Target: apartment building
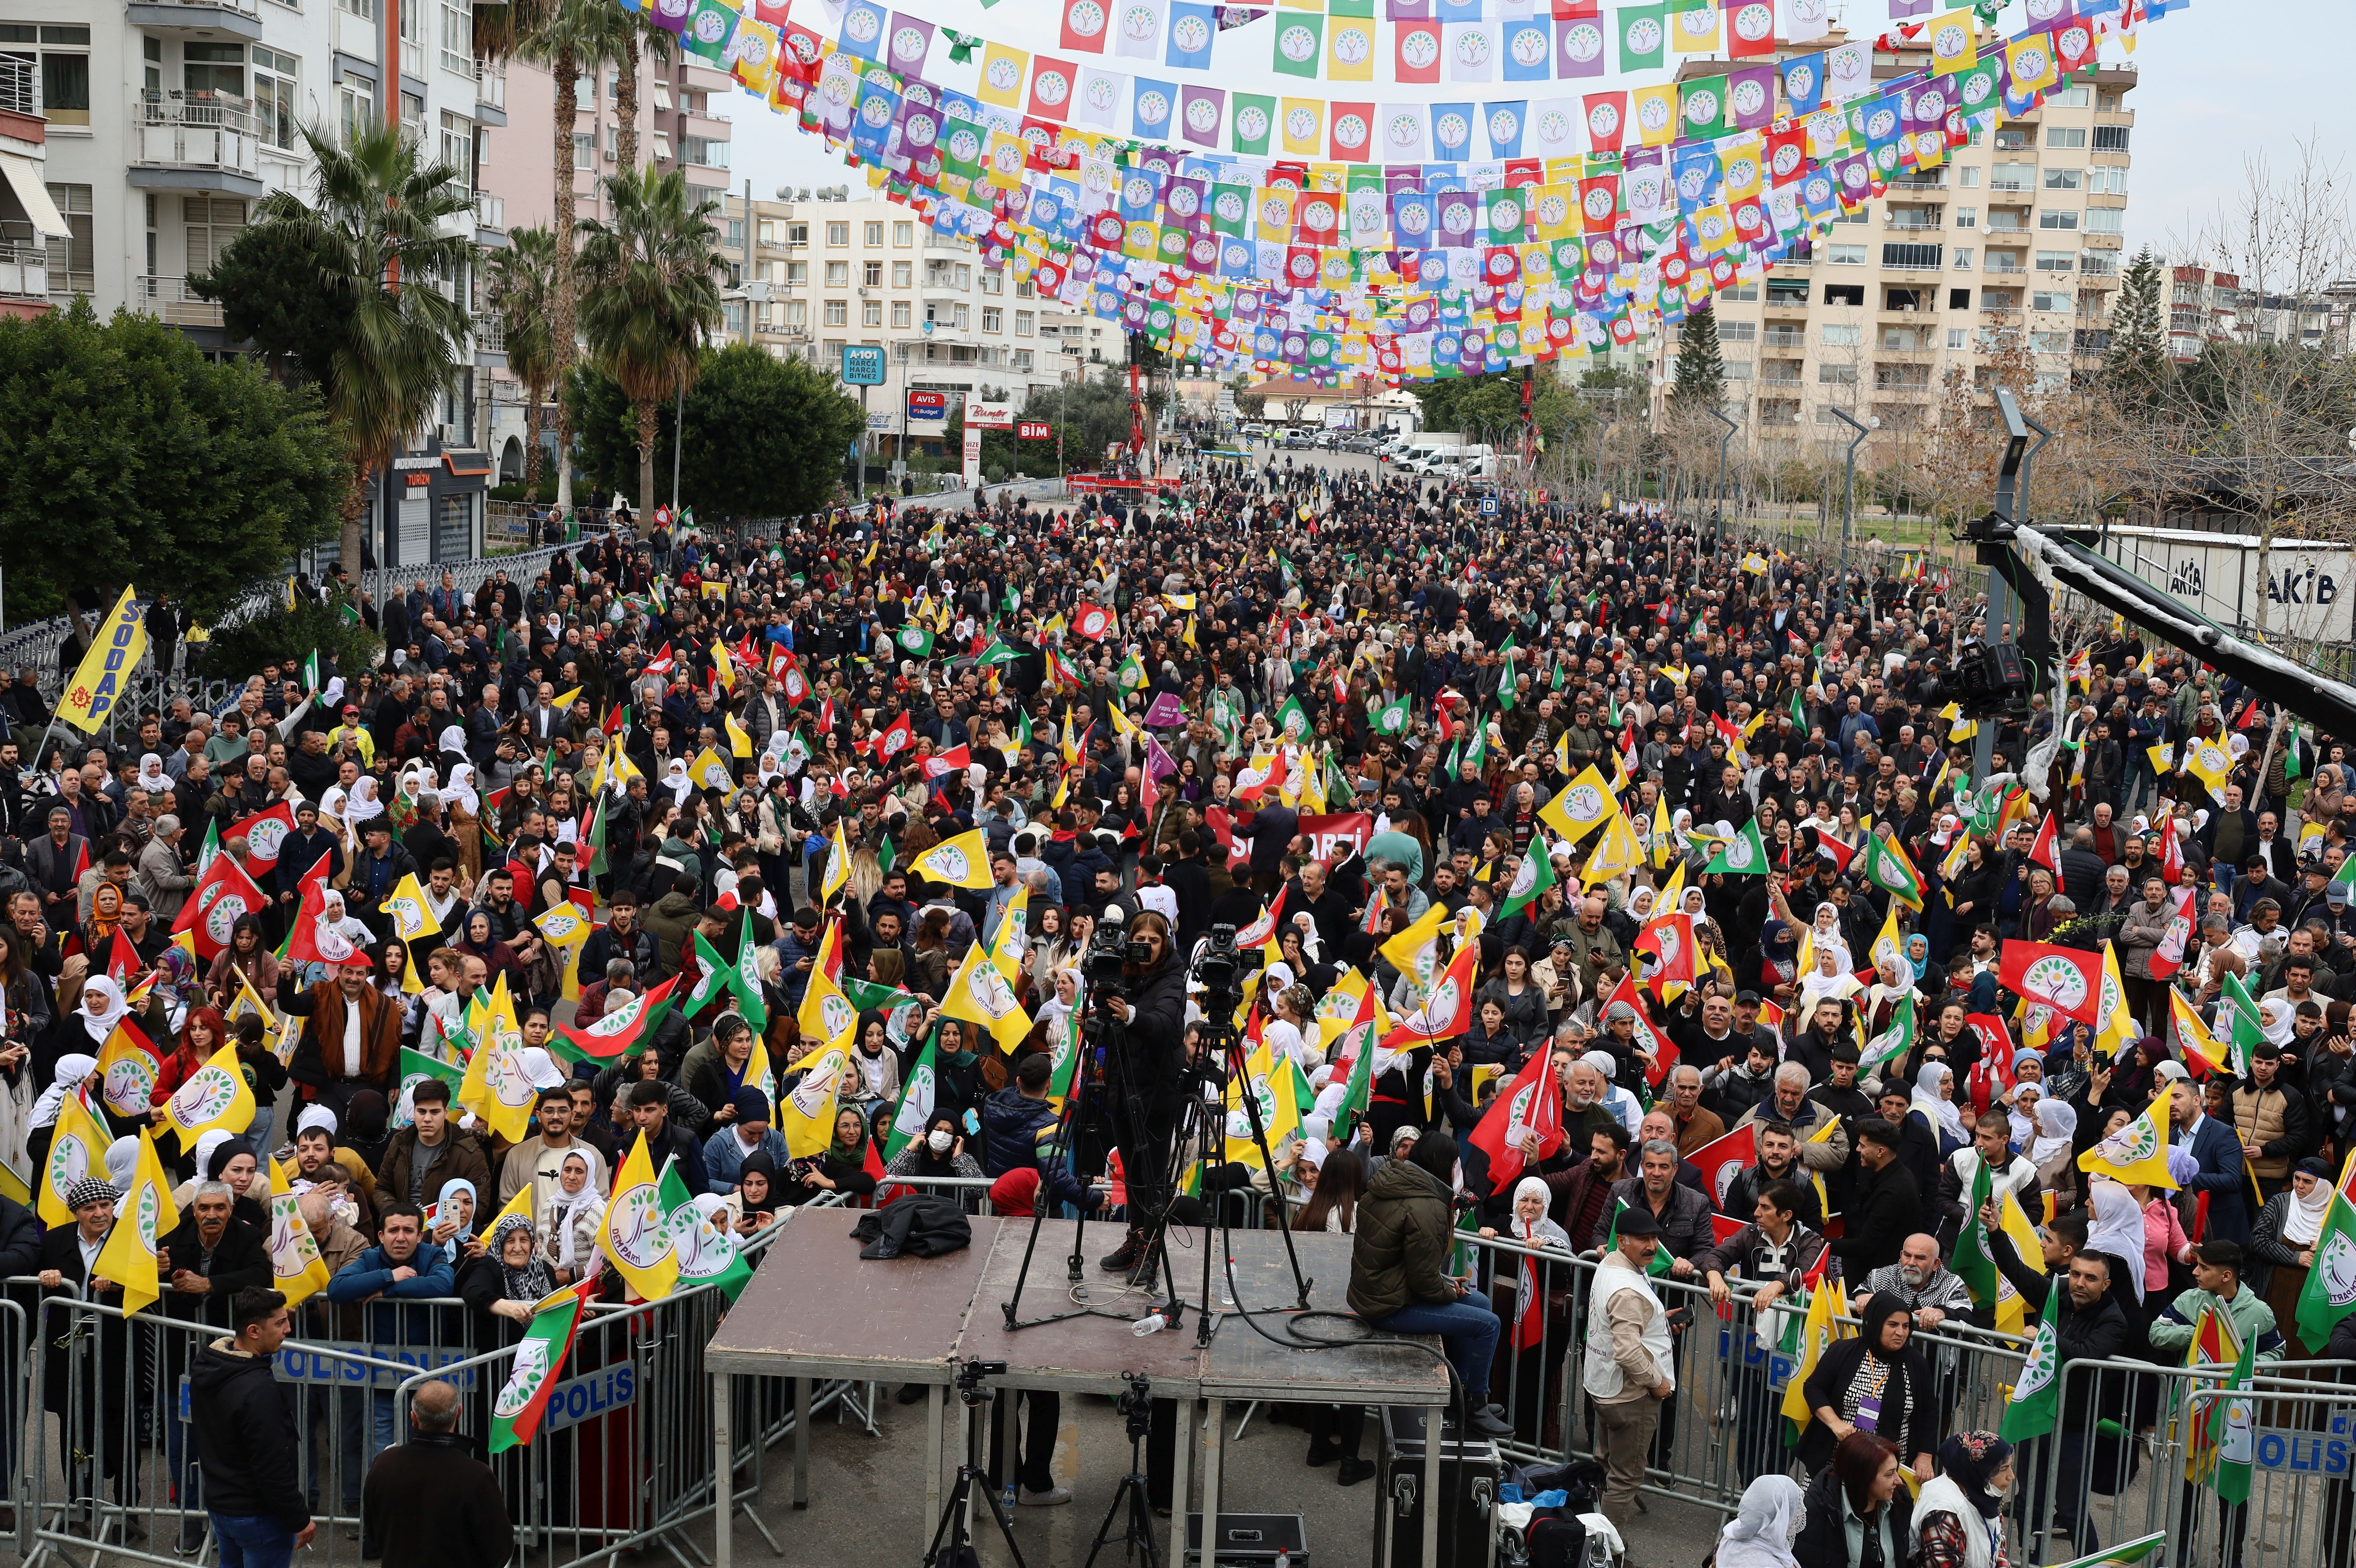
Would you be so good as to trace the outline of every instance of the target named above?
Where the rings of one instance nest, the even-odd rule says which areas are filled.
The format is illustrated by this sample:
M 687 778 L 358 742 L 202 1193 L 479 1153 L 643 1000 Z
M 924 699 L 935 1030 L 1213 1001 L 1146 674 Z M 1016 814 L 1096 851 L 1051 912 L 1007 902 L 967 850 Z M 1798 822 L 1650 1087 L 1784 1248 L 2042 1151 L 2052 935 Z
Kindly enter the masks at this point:
M 37 73 L 31 61 L 0 59 L 0 316 L 33 317 L 51 309 L 48 278 L 50 246 L 68 247 L 72 234 L 48 195 L 46 174 L 46 122 L 37 111 Z
M 652 162 L 661 173 L 682 171 L 693 195 L 718 202 L 727 194 L 734 127 L 729 103 L 738 91 L 730 74 L 691 57 L 642 58 L 637 75 L 637 153 L 641 165 Z M 484 189 L 501 203 L 507 221 L 514 227 L 546 226 L 553 221 L 556 180 L 553 142 L 557 81 L 544 66 L 516 59 L 503 68 L 508 122 L 487 141 Z M 576 78 L 572 174 L 577 218 L 601 218 L 608 213 L 603 180 L 619 171 L 621 67 L 611 66 Z M 747 97 L 738 101 L 768 112 Z
M 475 189 L 485 128 L 504 123 L 498 77 L 474 58 L 472 5 L 449 0 L 134 0 L 110 8 L 81 0 L 0 0 L 0 80 L 27 80 L 46 138 L 45 191 L 67 231 L 43 247 L 41 275 L 52 302 L 87 295 L 102 317 L 123 306 L 168 321 L 209 350 L 230 351 L 220 309 L 187 290 L 254 216 L 255 204 L 273 190 L 308 195 L 313 164 L 299 130 L 319 126 L 337 135 L 391 115 L 477 197 L 465 223 L 482 245 L 504 245 L 496 208 Z M 371 497 L 372 558 L 400 566 L 473 557 L 480 549 L 485 464 L 472 453 L 496 347 L 478 339 L 474 364 Z M 477 304 L 479 278 L 466 276 L 435 283 Z M 32 242 L 0 228 L 0 241 L 23 252 Z
M 728 200 L 724 249 L 738 261 L 727 305 L 729 335 L 839 371 L 845 347 L 862 345 L 886 348 L 888 383 L 868 394 L 871 415 L 889 413 L 892 431 L 905 392 L 932 391 L 1024 402 L 1124 357 L 1125 342 L 1118 326 L 1036 295 L 1030 283 L 986 267 L 970 240 L 937 234 L 906 206 L 839 187 L 779 191 L 780 200 L 749 202 L 741 194 Z
M 1880 421 L 1876 442 L 1891 448 L 1933 418 L 1951 368 L 1978 379 L 1987 350 L 2015 343 L 2032 356 L 2041 379 L 2061 380 L 2096 363 L 2108 344 L 2107 319 L 2121 268 L 2134 112 L 2125 101 L 2137 80 L 2134 67 L 2109 65 L 2051 95 L 2037 112 L 1973 134 L 1969 145 L 1950 150 L 1946 165 L 1892 180 L 1885 198 L 1837 223 L 1813 251 L 1717 296 L 1715 315 L 1727 376 L 1727 413 L 1742 421 L 1757 453 L 1770 462 L 1816 455 L 1828 442 L 1846 446 L 1852 433 L 1835 413 Z M 1877 52 L 1875 78 L 1886 80 L 1928 66 L 1927 49 Z M 1723 65 L 1688 65 L 1686 75 L 1705 75 Z M 1674 332 L 1659 369 L 1674 367 Z
M 2337 281 L 2303 293 L 2246 288 L 2239 275 L 2197 265 L 2175 265 L 2167 270 L 2168 353 L 2179 363 L 2190 363 L 2210 342 L 2254 342 L 2268 345 L 2297 345 L 2340 354 L 2349 353 L 2351 304 L 2356 304 L 2356 282 Z

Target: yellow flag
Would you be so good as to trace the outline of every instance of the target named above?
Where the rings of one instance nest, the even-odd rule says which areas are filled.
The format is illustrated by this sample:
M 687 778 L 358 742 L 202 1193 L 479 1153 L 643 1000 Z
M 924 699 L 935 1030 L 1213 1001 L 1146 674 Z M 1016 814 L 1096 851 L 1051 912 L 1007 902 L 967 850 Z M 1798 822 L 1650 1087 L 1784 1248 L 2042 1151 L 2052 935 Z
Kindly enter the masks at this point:
M 2190 742 L 2181 771 L 2201 782 L 2214 799 L 2222 803 L 2226 781 L 2233 765 L 2232 754 L 2226 746 L 2215 741 L 2202 740 Z
M 641 1299 L 655 1300 L 667 1296 L 676 1285 L 678 1265 L 671 1248 L 669 1227 L 644 1137 L 635 1140 L 616 1177 L 612 1195 L 598 1223 L 598 1248 Z
M 563 965 L 561 994 L 564 998 L 577 1000 L 582 992 L 578 969 L 580 955 L 593 930 L 592 921 L 574 901 L 570 899 L 552 906 L 532 923 L 542 937 L 562 955 Z
M 137 1117 L 149 1110 L 158 1078 L 157 1059 L 127 1017 L 117 1023 L 99 1054 L 94 1077 L 100 1101 L 117 1116 Z
M 1448 923 L 1451 915 L 1443 904 L 1434 901 L 1429 905 L 1423 915 L 1384 943 L 1380 950 L 1382 955 L 1403 974 L 1417 975 L 1418 967 Z
M 755 748 L 749 733 L 737 722 L 734 716 L 723 711 L 723 716 L 724 732 L 730 743 L 732 754 L 737 758 L 751 758 L 755 753 Z
M 977 827 L 936 845 L 915 858 L 909 869 L 913 874 L 952 886 L 980 891 L 991 885 L 989 858 L 983 831 Z
M 125 1312 L 135 1313 L 152 1305 L 159 1297 L 158 1249 L 162 1238 L 177 1227 L 179 1219 L 168 1181 L 155 1150 L 153 1131 L 144 1126 L 131 1186 L 117 1204 L 117 1218 L 96 1262 L 94 1274 L 121 1286 Z
M 143 614 L 135 601 L 135 588 L 127 585 L 114 607 L 95 628 L 91 645 L 55 710 L 56 720 L 94 733 L 111 714 L 123 689 L 136 670 L 146 644 Z
M 455 1098 L 460 1105 L 471 1110 L 499 1136 L 513 1144 L 529 1136 L 531 1112 L 539 1093 L 519 1059 L 525 1046 L 503 971 L 495 985 L 486 1019 Z
M 1883 925 L 1869 948 L 1869 958 L 1877 966 L 1885 957 L 1899 963 L 1901 976 L 1911 973 L 1911 966 L 1907 965 L 1904 950 L 1905 939 L 1900 928 L 1899 916 L 1901 907 L 1900 901 L 1892 898 Z
M 272 1263 L 274 1288 L 284 1295 L 290 1307 L 327 1287 L 330 1275 L 316 1242 L 299 1211 L 299 1197 L 293 1191 L 285 1171 L 276 1158 L 267 1156 L 270 1174 L 269 1197 L 270 1229 L 266 1245 Z
M 800 1038 L 821 1045 L 850 1047 L 857 1026 L 858 1011 L 820 961 L 812 965 L 797 1019 Z
M 224 1019 L 233 1026 L 241 1017 L 250 1013 L 262 1019 L 265 1042 L 280 1059 L 282 1065 L 290 1058 L 295 1035 L 284 1029 L 272 1008 L 264 1002 L 241 967 L 232 964 L 229 972 L 237 978 L 239 992 L 231 999 Z
M 2104 1174 L 2124 1184 L 2145 1184 L 2174 1190 L 2179 1185 L 2169 1173 L 2167 1157 L 2169 1146 L 2163 1128 L 2168 1114 L 2169 1090 L 2164 1087 L 2142 1114 L 2122 1129 L 2079 1155 L 2077 1165 L 2082 1170 Z
M 1794 1430 L 1804 1429 L 1814 1418 L 1804 1390 L 1805 1381 L 1834 1339 L 1835 1291 L 1828 1282 L 1810 1292 L 1798 1364 L 1794 1370 L 1782 1402 L 1782 1414 L 1794 1424 Z
M 519 1216 L 529 1221 L 534 1218 L 536 1200 L 536 1181 L 527 1179 L 513 1197 L 498 1211 L 488 1214 L 477 1230 L 478 1236 L 487 1239 L 500 1221 L 512 1216 Z M 478 1214 L 484 1212 L 478 1206 Z
M 1012 1051 L 1030 1031 L 1031 1020 L 1023 1009 L 1011 984 L 993 964 L 986 960 L 979 943 L 972 944 L 948 987 L 940 1016 L 974 1023 L 988 1031 L 1002 1051 Z
M 1620 814 L 1608 784 L 1595 766 L 1590 764 L 1539 811 L 1540 819 L 1573 846 Z
M 75 1183 L 94 1174 L 104 1179 L 103 1156 L 112 1140 L 105 1128 L 83 1104 L 78 1093 L 68 1093 L 60 1102 L 51 1142 L 44 1164 L 38 1192 L 38 1217 L 51 1229 L 61 1229 L 75 1223 L 66 1200 Z
M 733 692 L 736 680 L 734 667 L 728 650 L 723 643 L 716 639 L 710 649 L 714 661 L 716 678 L 723 687 Z
M 849 1062 L 848 1047 L 831 1046 L 804 1060 L 807 1070 L 792 1090 L 778 1099 L 773 1112 L 775 1125 L 786 1143 L 790 1157 L 801 1158 L 821 1154 L 832 1144 L 840 1084 Z
M 1016 980 L 1021 973 L 1021 963 L 1027 946 L 1027 901 L 1029 890 L 1027 884 L 1018 884 L 1017 891 L 1003 911 L 990 946 L 989 959 L 1009 982 Z
M 394 935 L 403 942 L 420 940 L 439 930 L 429 917 L 426 895 L 413 871 L 403 877 L 381 905 L 382 911 L 392 924 Z
M 188 1075 L 172 1094 L 163 1109 L 164 1119 L 177 1132 L 182 1148 L 190 1148 L 199 1135 L 219 1125 L 241 1132 L 253 1120 L 255 1103 L 238 1060 L 235 1041 L 224 1043 L 204 1064 Z
M 727 790 L 732 783 L 727 764 L 712 747 L 705 747 L 691 763 L 689 775 L 697 787 Z
M 844 835 L 841 820 L 839 816 L 832 828 L 828 864 L 822 879 L 821 905 L 830 903 L 836 894 L 847 882 L 851 869 L 851 856 Z
M 580 685 L 554 697 L 552 702 L 552 708 L 560 712 L 569 711 L 584 688 Z
M 1317 1001 L 1312 1015 L 1317 1027 L 1319 1050 L 1328 1051 L 1347 1034 L 1356 1016 L 1359 1000 L 1367 991 L 1370 982 L 1352 966 L 1344 964 L 1323 997 Z
M 2095 1042 L 2098 1054 L 2107 1049 L 2114 1056 L 2141 1036 L 2142 1029 L 2126 1001 L 2123 975 L 2114 943 L 2104 941 L 2104 968 L 2098 1016 L 2104 1020 Z
M 1613 805 L 1604 831 L 1590 853 L 1581 875 L 1581 885 L 1590 889 L 1618 875 L 1642 869 L 1644 854 L 1624 813 Z
M 1665 868 L 1674 853 L 1674 827 L 1663 795 L 1656 797 L 1655 813 L 1651 829 L 1651 860 L 1655 869 Z

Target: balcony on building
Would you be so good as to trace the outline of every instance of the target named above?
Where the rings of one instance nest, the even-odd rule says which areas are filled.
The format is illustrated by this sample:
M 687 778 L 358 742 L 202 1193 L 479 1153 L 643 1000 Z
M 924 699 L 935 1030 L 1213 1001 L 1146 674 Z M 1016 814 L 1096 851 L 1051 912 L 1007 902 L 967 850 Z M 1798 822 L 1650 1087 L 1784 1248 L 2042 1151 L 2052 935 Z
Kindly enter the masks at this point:
M 477 59 L 472 66 L 476 82 L 476 104 L 471 118 L 478 123 L 502 127 L 508 124 L 505 104 L 506 67 L 503 62 Z
M 267 188 L 260 174 L 260 133 L 252 100 L 198 91 L 145 92 L 132 105 L 133 129 L 128 182 L 134 188 L 220 193 L 251 200 L 262 197 Z
M 189 290 L 189 280 L 185 276 L 145 275 L 135 278 L 130 306 L 134 312 L 153 316 L 173 326 L 221 329 L 224 320 L 220 304 L 199 298 Z
M 263 27 L 259 0 L 131 0 L 125 8 L 128 25 L 157 36 L 175 36 L 198 40 L 253 42 L 262 39 Z
M 0 315 L 37 315 L 48 310 L 49 303 L 49 253 L 44 239 L 30 224 L 0 219 Z

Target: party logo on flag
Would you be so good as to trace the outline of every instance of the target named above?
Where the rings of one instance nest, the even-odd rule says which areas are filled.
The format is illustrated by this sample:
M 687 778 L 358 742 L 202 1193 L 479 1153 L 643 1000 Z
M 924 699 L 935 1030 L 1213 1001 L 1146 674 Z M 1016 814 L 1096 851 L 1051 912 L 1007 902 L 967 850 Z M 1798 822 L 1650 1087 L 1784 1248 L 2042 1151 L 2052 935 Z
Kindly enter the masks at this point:
M 169 1099 L 169 1117 L 182 1127 L 198 1127 L 221 1116 L 234 1101 L 243 1083 L 234 1072 L 209 1061 L 188 1077 Z
M 617 1210 L 607 1226 L 606 1242 L 621 1261 L 635 1268 L 649 1271 L 658 1265 L 669 1249 L 669 1238 L 655 1186 L 643 1183 L 616 1195 L 614 1200 Z
M 2061 1012 L 2074 1012 L 2083 1007 L 2090 994 L 2083 976 L 2077 965 L 2057 956 L 2046 956 L 2031 964 L 2024 974 L 2025 989 L 2046 1001 Z

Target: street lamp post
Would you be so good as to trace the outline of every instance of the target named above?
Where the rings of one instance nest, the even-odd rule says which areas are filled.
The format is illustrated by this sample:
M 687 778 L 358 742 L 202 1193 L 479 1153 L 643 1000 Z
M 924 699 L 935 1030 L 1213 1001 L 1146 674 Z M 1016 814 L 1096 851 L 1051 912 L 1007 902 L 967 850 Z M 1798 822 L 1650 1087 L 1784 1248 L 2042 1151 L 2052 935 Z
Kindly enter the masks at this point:
M 1879 422 L 1877 417 L 1861 423 L 1845 411 L 1836 408 L 1831 411 L 1836 418 L 1858 432 L 1846 452 L 1845 489 L 1839 565 L 1832 613 L 1837 616 L 1846 611 L 1847 584 L 1846 581 L 1854 503 L 1854 475 L 1856 453 L 1874 427 L 1878 428 Z
M 1726 428 L 1720 442 L 1717 499 L 1713 520 L 1711 560 L 1714 567 L 1722 549 L 1723 516 L 1726 488 L 1727 447 L 1740 427 L 1720 409 L 1714 407 L 1708 411 Z

